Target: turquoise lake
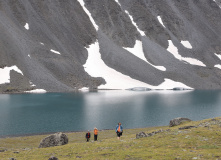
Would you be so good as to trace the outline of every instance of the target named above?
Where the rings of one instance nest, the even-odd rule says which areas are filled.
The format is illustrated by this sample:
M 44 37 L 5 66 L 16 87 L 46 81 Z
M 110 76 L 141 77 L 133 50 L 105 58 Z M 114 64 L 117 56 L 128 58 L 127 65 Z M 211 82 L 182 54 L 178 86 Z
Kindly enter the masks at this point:
M 144 92 L 124 91 L 105 91 L 76 93 L 54 93 L 32 94 L 0 94 L 0 137 L 11 136 L 35 134 L 40 134 L 54 132 L 82 131 L 91 130 L 96 126 L 99 130 L 104 129 L 114 129 L 117 123 L 121 122 L 124 128 L 140 128 L 154 126 L 159 126 L 168 125 L 170 120 L 177 117 L 185 117 L 194 120 L 199 120 L 209 118 L 217 117 L 221 116 L 221 90 L 195 90 L 191 91 L 148 91 Z

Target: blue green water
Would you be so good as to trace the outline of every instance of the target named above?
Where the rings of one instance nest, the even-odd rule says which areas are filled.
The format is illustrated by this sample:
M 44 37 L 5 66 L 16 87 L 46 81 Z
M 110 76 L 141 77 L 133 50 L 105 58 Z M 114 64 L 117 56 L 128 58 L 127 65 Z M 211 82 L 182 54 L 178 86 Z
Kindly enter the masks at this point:
M 104 91 L 84 93 L 55 93 L 33 94 L 4 94 L 0 95 L 0 136 L 12 135 L 35 134 L 63 131 L 63 132 L 72 131 L 81 131 L 92 130 L 95 126 L 99 129 L 114 129 L 117 123 L 121 122 L 124 128 L 139 128 L 144 127 L 168 125 L 170 120 L 177 117 L 185 117 L 196 120 L 221 116 L 221 90 L 214 90 L 216 91 L 205 90 L 201 91 L 197 90 L 195 91 L 152 91 L 144 92 L 122 91 Z

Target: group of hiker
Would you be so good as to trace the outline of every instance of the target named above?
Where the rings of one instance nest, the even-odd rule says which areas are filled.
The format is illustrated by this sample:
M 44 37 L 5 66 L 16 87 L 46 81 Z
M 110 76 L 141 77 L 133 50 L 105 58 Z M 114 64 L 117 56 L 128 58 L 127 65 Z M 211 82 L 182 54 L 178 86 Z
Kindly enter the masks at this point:
M 98 130 L 95 126 L 94 131 L 94 141 L 97 141 L 98 134 Z M 86 138 L 87 142 L 89 142 L 91 135 L 89 129 L 88 132 L 86 134 Z
M 117 126 L 116 127 L 115 131 L 117 135 L 117 138 L 120 139 L 120 136 L 121 138 L 123 132 L 123 128 L 120 122 L 119 122 Z M 98 135 L 98 130 L 95 126 L 94 131 L 94 141 L 97 141 Z M 91 135 L 89 129 L 88 132 L 87 131 L 85 138 L 86 136 L 86 141 L 89 142 Z

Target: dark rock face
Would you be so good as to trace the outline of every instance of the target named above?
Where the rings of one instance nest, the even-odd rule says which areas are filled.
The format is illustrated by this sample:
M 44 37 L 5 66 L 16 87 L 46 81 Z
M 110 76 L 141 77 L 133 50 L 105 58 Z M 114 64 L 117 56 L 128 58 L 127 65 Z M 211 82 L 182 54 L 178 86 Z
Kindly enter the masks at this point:
M 170 120 L 169 126 L 171 127 L 179 125 L 184 122 L 186 122 L 191 121 L 191 120 L 187 118 L 183 118 L 179 117 L 180 118 L 176 118 L 172 120 Z
M 221 55 L 221 0 L 201 0 L 118 0 L 119 4 L 114 0 L 83 0 L 87 8 L 99 29 L 95 29 L 90 19 L 80 4 L 77 0 L 67 0 L 63 1 L 59 0 L 16 0 L 0 1 L 0 68 L 8 67 L 16 65 L 23 73 L 23 75 L 19 75 L 15 73 L 11 73 L 12 78 L 10 84 L 0 84 L 0 93 L 5 92 L 21 92 L 34 88 L 27 82 L 32 81 L 38 88 L 53 92 L 73 91 L 82 87 L 97 88 L 98 86 L 106 83 L 105 79 L 101 77 L 93 77 L 88 74 L 83 66 L 87 60 L 88 56 L 87 47 L 97 41 L 99 43 L 101 58 L 107 66 L 134 79 L 156 86 L 162 83 L 166 78 L 175 81 L 181 82 L 195 89 L 221 89 L 220 79 L 221 79 L 220 69 L 213 66 L 220 64 L 220 60 L 214 53 Z M 152 64 L 158 66 L 164 66 L 166 71 L 162 72 L 124 49 L 124 47 L 134 47 L 137 40 L 142 42 L 142 48 L 145 58 Z M 168 45 L 168 40 L 172 40 L 173 44 L 177 47 L 179 54 L 183 57 L 194 58 L 204 63 L 206 67 L 189 64 L 182 60 L 176 59 L 172 54 L 167 51 Z M 182 41 L 189 41 L 193 48 L 189 49 L 185 47 L 180 43 Z M 60 55 L 51 52 L 50 49 L 59 51 Z M 146 34 L 143 36 L 139 33 L 137 27 Z M 158 20 L 157 16 L 161 17 L 164 27 Z M 28 30 L 24 28 L 27 22 L 30 25 Z M 129 15 L 132 17 L 136 27 L 132 22 Z M 129 16 L 125 11 L 128 11 Z
M 90 10 L 95 21 L 99 26 L 102 31 L 115 43 L 121 46 L 128 47 L 133 47 L 137 38 L 139 39 L 139 35 L 136 28 L 135 27 L 131 22 L 130 18 L 127 15 L 115 1 L 116 0 L 92 0 L 94 1 L 89 0 L 85 0 L 86 7 Z
M 56 133 L 47 137 L 42 140 L 39 146 L 39 148 L 43 148 L 57 146 L 64 145 L 68 143 L 68 138 L 65 134 L 61 133 Z

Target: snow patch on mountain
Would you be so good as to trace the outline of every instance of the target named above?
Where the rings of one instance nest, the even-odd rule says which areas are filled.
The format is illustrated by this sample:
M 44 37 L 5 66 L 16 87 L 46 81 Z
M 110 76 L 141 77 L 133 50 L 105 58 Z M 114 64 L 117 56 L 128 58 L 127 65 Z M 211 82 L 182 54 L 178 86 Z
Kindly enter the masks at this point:
M 189 41 L 181 41 L 181 44 L 185 47 L 189 49 L 192 49 L 192 46 Z
M 51 49 L 50 51 L 52 52 L 60 55 L 61 53 L 55 50 Z
M 143 60 L 149 64 L 157 69 L 162 71 L 166 71 L 166 68 L 162 66 L 155 66 L 146 60 L 145 56 L 144 55 L 142 44 L 142 42 L 138 40 L 136 40 L 136 42 L 133 48 L 123 48 L 125 49 L 139 58 Z
M 89 48 L 87 48 L 88 52 L 88 58 L 85 64 L 84 63 L 85 70 L 87 73 L 93 77 L 102 77 L 105 79 L 106 83 L 105 85 L 102 85 L 97 88 L 101 89 L 124 89 L 134 87 L 146 87 L 149 85 L 147 84 L 142 82 L 131 78 L 131 77 L 125 75 L 109 67 L 105 64 L 101 58 L 101 55 L 99 51 L 99 46 L 98 42 L 95 42 L 95 44 L 91 44 Z
M 25 26 L 24 26 L 26 30 L 29 30 L 29 24 L 27 23 L 26 22 Z
M 221 55 L 219 55 L 215 53 L 214 54 L 221 60 Z
M 179 53 L 177 48 L 170 39 L 169 41 L 168 39 L 169 45 L 170 46 L 166 49 L 175 56 L 174 57 L 181 61 L 182 60 L 187 62 L 192 65 L 196 65 L 206 67 L 206 65 L 202 62 L 196 59 L 187 57 L 182 57 Z
M 144 55 L 142 46 L 142 42 L 137 40 L 136 40 L 135 44 L 133 48 L 128 48 L 124 47 L 124 49 L 125 49 L 139 58 L 147 62 L 147 61 Z
M 158 21 L 159 21 L 164 28 L 166 28 L 160 16 L 157 16 Z
M 43 89 L 36 89 L 29 91 L 24 91 L 27 93 L 46 93 L 47 91 Z
M 0 84 L 9 83 L 10 83 L 10 71 L 13 70 L 14 70 L 19 73 L 23 75 L 22 71 L 16 66 L 10 66 L 12 67 L 8 67 L 0 68 L 0 73 L 1 77 L 0 80 Z
M 220 9 L 221 7 L 221 2 L 219 5 L 218 2 L 216 0 L 212 0 L 219 6 Z
M 221 69 L 221 65 L 219 64 L 218 64 L 213 67 L 215 67 Z
M 199 66 L 206 67 L 206 65 L 202 62 L 196 59 L 187 57 L 184 57 L 181 59 L 187 62 L 192 65 L 198 65 Z
M 172 89 L 178 87 L 179 88 L 192 89 L 194 89 L 188 86 L 183 83 L 171 80 L 172 79 L 164 79 L 165 81 L 158 86 L 155 87 L 155 89 Z
M 93 25 L 96 30 L 97 31 L 98 31 L 98 27 L 99 28 L 97 24 L 95 22 L 91 15 L 91 14 L 85 6 L 85 4 L 83 0 L 78 0 L 78 1 L 83 8 L 85 12 L 89 17 L 89 18 Z
M 25 93 L 46 93 L 47 91 L 43 89 L 32 89 L 34 90 L 25 91 Z M 30 81 L 29 82 L 32 87 L 36 87 L 36 85 L 32 83 L 34 82 Z
M 35 83 L 34 85 L 32 81 L 29 81 L 30 85 L 34 87 L 36 86 Z
M 138 31 L 141 35 L 141 36 L 145 36 L 145 33 L 139 29 L 139 28 L 133 20 L 133 18 L 129 13 L 129 12 L 125 10 L 125 13 L 128 14 L 129 18 L 131 19 L 132 23 L 137 29 Z
M 117 71 L 107 66 L 101 58 L 101 55 L 99 51 L 99 44 L 100 43 L 96 42 L 95 43 L 90 45 L 89 48 L 86 48 L 88 52 L 88 58 L 84 66 L 86 72 L 93 77 L 102 77 L 105 79 L 106 83 L 105 85 L 102 85 L 97 88 L 100 89 L 126 89 L 136 87 L 144 87 L 154 89 L 172 89 L 175 87 L 181 87 L 191 89 L 191 87 L 185 85 L 185 84 L 178 82 L 173 81 L 169 79 L 165 79 L 163 83 L 158 86 L 153 86 L 140 81 L 132 78 Z
M 79 91 L 84 92 L 88 92 L 89 90 L 89 88 L 87 87 L 82 87 L 84 88 L 80 88 Z
M 116 1 L 119 5 L 120 7 L 121 5 L 118 0 L 115 0 L 115 3 Z
M 167 51 L 168 51 L 173 54 L 173 55 L 176 59 L 181 60 L 182 57 L 181 56 L 178 52 L 178 50 L 176 46 L 175 46 L 171 40 L 168 40 L 169 44 L 168 49 L 167 47 Z

